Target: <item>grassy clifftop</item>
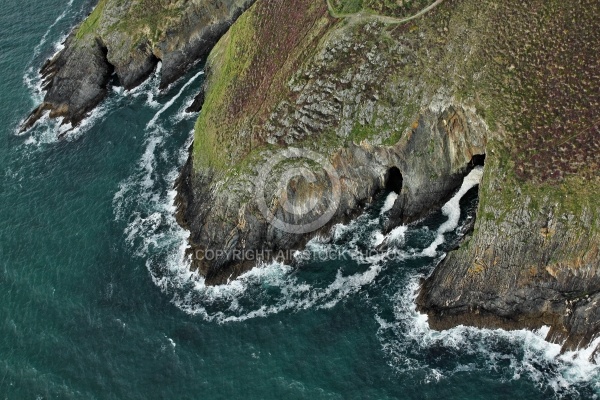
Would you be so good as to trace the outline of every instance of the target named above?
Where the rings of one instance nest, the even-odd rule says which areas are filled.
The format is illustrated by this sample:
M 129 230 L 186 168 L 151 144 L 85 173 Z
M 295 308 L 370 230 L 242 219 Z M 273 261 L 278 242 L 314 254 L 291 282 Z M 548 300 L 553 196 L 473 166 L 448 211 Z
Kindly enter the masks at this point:
M 312 81 L 330 82 L 345 75 L 357 80 L 357 69 L 365 57 L 377 57 L 386 69 L 363 72 L 381 75 L 377 87 L 372 84 L 359 88 L 365 96 L 376 95 L 372 122 L 346 114 L 324 125 L 321 134 L 326 134 L 346 119 L 352 119 L 353 133 L 358 139 L 382 135 L 399 138 L 400 134 L 389 127 L 395 122 L 390 118 L 378 118 L 377 112 L 393 101 L 405 103 L 400 112 L 408 114 L 399 128 L 406 130 L 420 109 L 439 93 L 476 108 L 495 132 L 502 130 L 513 161 L 514 174 L 520 182 L 560 182 L 568 175 L 595 176 L 600 166 L 600 143 L 597 139 L 600 131 L 600 93 L 596 86 L 600 79 L 600 71 L 597 67 L 600 50 L 600 8 L 591 0 L 567 3 L 556 0 L 525 3 L 464 0 L 446 1 L 417 20 L 400 25 L 369 19 L 370 14 L 337 19 L 327 16 L 325 0 L 304 0 L 298 2 L 260 1 L 239 20 L 213 51 L 210 60 L 211 70 L 205 108 L 196 125 L 195 165 L 218 165 L 230 155 L 233 162 L 266 143 L 263 130 L 270 113 L 276 112 L 283 99 L 302 110 L 297 93 L 305 91 Z M 394 2 L 367 0 L 332 0 L 331 6 L 349 13 L 366 10 L 385 15 L 396 15 L 390 9 L 402 9 L 409 14 L 434 3 L 419 1 Z M 336 52 L 336 44 L 345 39 L 354 43 Z M 404 89 L 400 95 L 388 94 L 393 89 Z M 345 86 L 337 84 L 331 90 L 341 92 Z M 408 82 L 411 88 L 397 84 L 401 80 Z M 320 57 L 332 57 L 326 63 Z
M 597 87 L 600 77 L 600 8 L 597 2 L 591 1 L 566 2 L 553 0 L 527 3 L 523 10 L 513 9 L 510 4 L 502 4 L 502 13 L 494 24 L 498 32 L 494 41 L 487 51 L 491 60 L 504 69 L 507 82 L 503 88 L 515 99 L 507 125 L 510 136 L 515 172 L 522 180 L 539 182 L 550 181 L 559 182 L 567 175 L 597 176 L 600 165 L 600 92 Z
M 411 16 L 435 2 L 431 0 L 402 0 L 398 1 L 394 0 L 328 0 L 332 8 L 336 13 L 341 15 L 359 13 L 359 12 L 390 16 L 399 18 Z
M 448 7 L 433 11 L 431 17 L 404 24 L 386 20 L 384 14 L 370 13 L 337 18 L 330 15 L 327 2 L 322 0 L 280 1 L 259 1 L 243 15 L 217 45 L 210 54 L 205 105 L 195 127 L 194 164 L 197 169 L 209 166 L 221 169 L 238 164 L 249 154 L 271 145 L 287 146 L 293 142 L 320 148 L 338 147 L 349 141 L 359 142 L 368 139 L 378 143 L 395 144 L 406 130 L 414 123 L 421 108 L 429 102 L 440 89 L 450 92 L 465 92 L 465 84 L 455 77 L 459 71 L 447 72 L 447 63 L 464 62 L 475 36 L 465 34 L 464 29 L 482 25 L 479 21 L 468 20 Z M 465 47 L 459 51 L 447 53 L 439 41 L 446 35 L 439 26 L 451 14 L 460 28 L 451 34 L 465 38 Z M 438 64 L 430 62 L 435 57 L 445 62 Z M 469 66 L 475 61 L 468 59 Z
M 313 55 L 318 42 L 332 24 L 325 3 L 319 0 L 301 0 L 293 2 L 260 1 L 243 14 L 216 46 L 209 57 L 210 70 L 208 80 L 208 90 L 202 112 L 196 124 L 194 152 L 195 165 L 222 168 L 238 161 L 249 153 L 254 148 L 265 144 L 264 139 L 254 132 L 254 126 L 264 123 L 270 111 L 281 97 L 291 95 L 287 85 L 289 78 L 302 63 Z
M 151 43 L 157 43 L 164 35 L 169 27 L 173 26 L 184 17 L 186 7 L 182 2 L 175 0 L 100 0 L 92 12 L 80 26 L 76 33 L 76 38 L 81 39 L 90 36 L 105 36 L 115 32 L 125 32 L 133 38 L 133 43 L 148 39 Z

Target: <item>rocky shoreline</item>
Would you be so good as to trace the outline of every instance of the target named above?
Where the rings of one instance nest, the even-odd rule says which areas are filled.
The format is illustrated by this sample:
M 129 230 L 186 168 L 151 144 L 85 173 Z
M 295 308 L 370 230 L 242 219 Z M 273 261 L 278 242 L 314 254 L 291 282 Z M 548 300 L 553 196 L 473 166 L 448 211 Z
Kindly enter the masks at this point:
M 333 22 L 320 2 L 307 0 L 295 4 L 318 13 L 296 21 L 304 39 L 287 48 L 276 33 L 277 27 L 252 25 L 274 12 L 259 0 L 217 45 L 210 56 L 203 111 L 196 126 L 196 140 L 179 185 L 180 222 L 191 230 L 191 253 L 215 249 L 299 249 L 312 235 L 327 234 L 329 226 L 367 205 L 378 191 L 386 187 L 393 168 L 399 171 L 402 183 L 387 229 L 415 220 L 444 202 L 457 186 L 470 166 L 485 159 L 485 177 L 480 188 L 480 205 L 471 235 L 437 267 L 433 275 L 423 282 L 417 303 L 435 329 L 445 329 L 462 324 L 510 329 L 552 327 L 547 340 L 563 343 L 565 350 L 587 345 L 600 331 L 600 316 L 594 307 L 600 283 L 596 280 L 599 257 L 598 201 L 593 194 L 599 184 L 593 147 L 598 125 L 575 136 L 579 142 L 571 150 L 588 163 L 563 167 L 555 146 L 548 147 L 548 139 L 569 143 L 570 121 L 540 142 L 533 133 L 549 109 L 576 110 L 586 121 L 594 121 L 590 106 L 596 97 L 557 95 L 551 85 L 562 85 L 560 78 L 538 79 L 546 72 L 580 68 L 566 65 L 567 59 L 555 56 L 565 49 L 561 41 L 587 39 L 593 19 L 583 21 L 572 37 L 520 34 L 534 28 L 536 33 L 556 29 L 574 16 L 589 12 L 590 4 L 568 9 L 559 3 L 535 4 L 540 12 L 555 19 L 532 20 L 528 9 L 516 1 L 499 7 L 465 0 L 444 3 L 415 23 L 391 25 L 359 12 Z M 260 169 L 287 148 L 321 153 L 340 176 L 341 188 L 338 210 L 321 230 L 295 235 L 273 228 L 273 219 L 301 226 L 324 212 L 335 192 L 324 171 L 312 170 L 316 178 L 309 186 L 293 181 L 291 194 L 271 185 L 265 196 L 271 212 L 266 216 L 256 205 Z M 193 266 L 207 277 L 207 284 L 223 284 L 254 265 L 224 257 L 216 261 L 194 259 Z M 301 218 L 285 212 L 285 204 L 290 200 L 302 210 L 322 198 L 327 199 L 315 212 L 303 213 Z M 262 67 L 264 54 L 275 51 L 283 52 L 282 63 L 272 69 Z M 235 49 L 245 48 L 247 38 L 259 39 L 262 47 L 236 55 Z M 302 165 L 291 165 L 272 173 L 275 181 Z M 589 80 L 583 80 L 579 93 L 590 93 Z M 245 97 L 262 98 L 258 104 L 239 101 Z M 263 97 L 261 82 L 267 82 L 271 94 Z M 522 156 L 528 152 L 545 154 L 532 160 Z M 581 76 L 592 76 L 595 72 L 581 68 Z M 543 169 L 554 159 L 554 172 Z M 553 64 L 539 64 L 539 59 L 552 60 Z M 301 28 L 313 25 L 308 33 Z M 236 71 L 234 76 L 221 71 Z
M 117 1 L 113 0 L 100 0 L 96 7 L 83 23 L 74 29 L 65 42 L 62 50 L 44 64 L 40 72 L 46 93 L 43 101 L 24 122 L 21 129 L 28 130 L 48 111 L 50 118 L 62 118 L 62 123 L 75 126 L 106 97 L 111 80 L 116 79 L 118 85 L 130 90 L 145 81 L 154 71 L 158 63 L 162 63 L 160 82 L 161 90 L 176 81 L 196 63 L 205 58 L 215 44 L 242 12 L 252 4 L 253 0 L 207 0 L 182 3 L 174 1 L 164 4 L 154 0 L 142 2 L 138 0 Z
M 202 110 L 196 124 L 194 144 L 176 185 L 179 223 L 190 231 L 190 258 L 209 285 L 224 284 L 256 265 L 256 260 L 239 259 L 234 255 L 247 250 L 276 252 L 300 249 L 315 235 L 326 235 L 334 224 L 356 216 L 385 188 L 399 193 L 391 211 L 387 231 L 420 218 L 446 201 L 473 166 L 485 164 L 476 221 L 469 236 L 423 282 L 416 302 L 435 330 L 462 325 L 511 329 L 552 327 L 547 339 L 564 344 L 565 351 L 588 345 L 600 332 L 600 314 L 596 305 L 600 297 L 600 176 L 600 128 L 597 56 L 600 52 L 600 8 L 590 0 L 567 5 L 560 1 L 506 2 L 453 0 L 430 2 L 417 18 L 409 18 L 413 10 L 369 0 L 362 6 L 343 0 L 278 0 L 189 2 L 183 12 L 176 1 L 157 8 L 166 17 L 127 24 L 133 35 L 117 22 L 124 15 L 130 18 L 137 2 L 130 0 L 121 9 L 109 0 L 101 0 L 95 12 L 68 38 L 65 49 L 44 66 L 46 99 L 25 124 L 29 127 L 45 112 L 75 124 L 106 95 L 107 82 L 115 75 L 126 88 L 136 86 L 152 72 L 159 59 L 163 64 L 161 86 L 169 85 L 212 48 L 207 63 L 207 80 L 190 110 Z M 221 250 L 220 257 L 206 259 L 206 251 Z M 202 12 L 205 2 L 214 7 Z
M 502 161 L 501 149 L 495 148 L 495 156 L 487 158 L 479 208 L 473 233 L 457 250 L 450 252 L 448 256 L 423 283 L 417 302 L 418 309 L 428 314 L 430 326 L 434 329 L 443 330 L 459 325 L 508 329 L 536 329 L 546 326 L 552 327 L 546 340 L 563 345 L 563 352 L 588 346 L 600 331 L 600 310 L 597 306 L 600 296 L 600 278 L 597 271 L 600 264 L 598 200 L 587 192 L 584 186 L 593 182 L 581 183 L 580 193 L 573 193 L 550 187 L 544 188 L 543 195 L 534 197 L 516 187 L 506 187 L 499 175 Z M 581 208 L 574 212 L 564 205 L 565 197 L 578 195 Z M 498 213 L 507 209 L 511 210 L 503 215 Z
M 320 168 L 313 170 L 315 180 L 308 185 L 301 179 L 291 181 L 293 192 L 277 185 L 269 186 L 263 192 L 257 183 L 260 174 L 253 172 L 241 176 L 224 178 L 207 171 L 200 173 L 194 172 L 191 156 L 176 183 L 177 193 L 178 221 L 191 232 L 190 240 L 193 269 L 198 270 L 206 277 L 207 284 L 223 284 L 255 266 L 254 260 L 237 260 L 234 254 L 249 250 L 275 255 L 280 251 L 301 250 L 309 239 L 317 235 L 326 236 L 333 225 L 347 221 L 362 212 L 373 200 L 377 194 L 396 185 L 399 195 L 392 209 L 386 228 L 388 232 L 399 225 L 417 220 L 443 204 L 461 184 L 464 177 L 485 153 L 487 133 L 484 123 L 471 112 L 458 106 L 450 106 L 439 114 L 430 110 L 423 114 L 414 130 L 395 146 L 377 146 L 351 143 L 333 151 L 328 159 L 339 178 L 339 182 L 332 182 L 325 170 Z M 284 231 L 273 222 L 273 218 L 291 226 L 304 227 L 317 220 L 330 206 L 335 201 L 335 211 L 324 225 L 308 232 Z M 261 202 L 259 196 L 263 196 L 271 206 L 272 219 L 267 218 L 257 205 Z M 431 143 L 435 144 L 430 148 L 431 156 L 443 161 L 433 164 L 418 154 Z M 225 254 L 222 258 L 207 260 L 197 254 L 220 250 Z M 313 154 L 307 150 L 295 149 L 302 160 L 298 165 L 308 167 L 304 162 Z M 264 159 L 257 164 L 265 165 L 283 153 L 271 152 L 263 155 Z M 287 202 L 300 209 L 312 211 L 294 214 L 284 209 Z M 339 183 L 339 197 L 327 195 Z M 398 182 L 394 183 L 394 170 L 399 171 Z M 284 153 L 287 161 L 295 155 L 291 153 Z M 432 177 L 436 179 L 423 179 L 423 176 Z M 450 125 L 443 121 L 456 121 Z

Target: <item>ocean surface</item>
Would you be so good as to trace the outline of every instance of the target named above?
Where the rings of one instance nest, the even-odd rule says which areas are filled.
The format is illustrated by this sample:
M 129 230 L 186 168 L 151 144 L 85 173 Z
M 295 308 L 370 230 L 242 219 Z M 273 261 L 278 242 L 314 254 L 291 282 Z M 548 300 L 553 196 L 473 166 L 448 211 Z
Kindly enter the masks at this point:
M 547 329 L 536 332 L 504 332 L 460 327 L 443 333 L 429 330 L 426 317 L 414 311 L 415 288 L 460 237 L 466 220 L 473 217 L 480 171 L 475 169 L 450 203 L 425 221 L 399 228 L 384 238 L 380 230 L 394 195 L 383 192 L 375 205 L 352 223 L 335 227 L 330 236 L 311 241 L 306 248 L 315 255 L 295 268 L 274 263 L 254 270 L 226 287 L 207 288 L 200 277 L 189 273 L 184 253 L 187 234 L 175 224 L 172 187 L 191 140 L 195 115 L 183 112 L 204 80 L 201 65 L 163 92 L 159 92 L 156 77 L 129 93 L 115 87 L 103 105 L 81 126 L 67 133 L 65 140 L 55 140 L 60 127 L 47 119 L 25 134 L 18 134 L 18 125 L 41 99 L 38 71 L 45 59 L 57 51 L 67 32 L 91 10 L 92 0 L 4 0 L 0 20 L 0 165 L 0 399 L 509 399 L 596 398 L 600 391 L 600 369 L 589 361 L 591 349 L 560 355 L 560 347 L 542 341 Z M 342 260 L 324 261 L 317 256 L 325 251 L 348 255 Z M 386 250 L 363 257 L 382 243 Z

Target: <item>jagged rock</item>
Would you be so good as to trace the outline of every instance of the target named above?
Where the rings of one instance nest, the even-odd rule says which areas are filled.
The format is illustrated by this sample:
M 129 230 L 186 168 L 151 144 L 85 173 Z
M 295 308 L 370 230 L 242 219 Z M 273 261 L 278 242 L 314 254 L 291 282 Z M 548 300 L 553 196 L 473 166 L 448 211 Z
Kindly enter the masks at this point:
M 28 129 L 42 116 L 45 111 L 49 111 L 52 118 L 63 117 L 65 123 L 77 124 L 85 117 L 86 113 L 98 104 L 107 94 L 107 85 L 113 69 L 106 59 L 106 50 L 100 41 L 94 38 L 78 41 L 72 33 L 65 43 L 65 49 L 59 53 L 52 59 L 45 63 L 41 71 L 44 89 L 47 90 L 43 103 L 34 110 L 24 124 L 22 129 Z
M 22 131 L 30 128 L 46 111 L 50 111 L 50 118 L 63 117 L 63 123 L 77 124 L 106 97 L 109 82 L 113 73 L 117 76 L 118 82 L 127 89 L 131 89 L 144 81 L 154 70 L 158 62 L 162 61 L 160 88 L 165 88 L 178 79 L 194 64 L 206 56 L 212 47 L 241 13 L 252 4 L 254 0 L 198 0 L 186 2 L 171 1 L 165 2 L 130 0 L 100 0 L 96 8 L 85 21 L 72 32 L 65 44 L 65 48 L 44 66 L 41 71 L 44 81 L 44 88 L 47 92 L 43 102 L 29 117 L 22 126 Z
M 281 250 L 289 251 L 302 248 L 313 235 L 327 233 L 331 226 L 357 215 L 389 182 L 392 169 L 397 168 L 402 178 L 400 194 L 393 211 L 402 217 L 392 217 L 388 230 L 404 221 L 416 219 L 448 199 L 461 183 L 475 154 L 484 154 L 488 132 L 481 120 L 474 113 L 459 106 L 450 106 L 439 114 L 428 109 L 419 119 L 419 126 L 395 146 L 349 145 L 334 150 L 328 159 L 340 181 L 332 180 L 325 169 L 312 170 L 316 179 L 309 184 L 302 180 L 292 180 L 293 190 L 276 185 L 260 186 L 260 174 L 250 171 L 238 177 L 222 177 L 204 172 L 195 174 L 190 157 L 177 183 L 179 215 L 180 223 L 191 231 L 192 257 L 195 269 L 199 269 L 206 277 L 209 284 L 221 284 L 254 266 L 254 260 L 237 260 L 234 253 L 248 250 L 275 255 Z M 264 213 L 258 205 L 263 195 L 273 216 L 283 223 L 299 227 L 297 232 L 280 230 Z M 322 227 L 306 232 L 301 228 L 310 225 L 328 211 L 333 206 L 333 212 Z M 207 260 L 197 254 L 220 250 L 228 255 L 218 259 Z M 267 152 L 257 166 L 265 165 L 280 156 L 280 152 Z M 278 173 L 275 162 L 272 179 L 278 183 L 288 169 L 284 168 Z M 309 151 L 301 149 L 287 149 L 292 153 L 285 156 L 293 159 L 294 152 L 305 158 Z M 285 203 L 293 204 L 296 210 L 310 210 L 295 214 L 285 209 Z M 444 124 L 444 119 L 453 120 L 454 124 Z M 299 163 L 298 167 L 310 168 L 308 164 Z
M 191 105 L 184 110 L 189 113 L 192 112 L 199 112 L 201 109 L 205 99 L 205 87 L 202 87 L 199 93 L 195 96 L 193 101 Z
M 599 10 L 591 0 L 574 3 L 464 0 L 443 3 L 416 22 L 388 25 L 389 19 L 360 13 L 344 20 L 332 19 L 321 0 L 259 0 L 215 47 L 209 58 L 212 72 L 207 76 L 206 103 L 197 124 L 196 139 L 178 185 L 179 221 L 191 230 L 190 251 L 259 249 L 284 250 L 302 247 L 308 238 L 359 212 L 386 183 L 395 166 L 402 175 L 402 189 L 392 210 L 388 230 L 397 224 L 414 220 L 445 200 L 468 169 L 485 153 L 486 167 L 480 190 L 480 205 L 470 238 L 451 254 L 423 284 L 418 299 L 419 309 L 429 315 L 432 327 L 442 329 L 462 324 L 513 329 L 552 326 L 548 339 L 565 343 L 565 349 L 584 345 L 600 331 L 600 317 L 595 306 L 600 296 L 599 206 L 596 196 L 600 183 L 597 153 L 597 91 L 589 79 L 573 79 L 563 72 L 576 67 L 580 77 L 596 77 Z M 326 212 L 336 192 L 323 171 L 314 171 L 309 164 L 291 164 L 314 173 L 312 184 L 293 179 L 285 192 L 272 183 L 285 176 L 286 168 L 276 169 L 264 193 L 271 214 L 266 217 L 257 205 L 260 171 L 287 148 L 316 151 L 329 160 L 340 178 L 340 203 L 328 223 L 316 232 L 283 232 L 272 225 L 274 219 L 301 225 Z M 239 262 L 226 254 L 210 261 L 193 256 L 194 264 L 211 284 L 223 283 L 256 264 L 251 261 Z M 570 66 L 566 42 L 585 43 L 578 66 Z M 288 199 L 302 211 L 301 216 L 283 212 Z M 531 9 L 541 10 L 550 18 L 532 18 Z M 574 162 L 567 165 L 564 152 L 568 151 Z M 561 108 L 548 106 L 556 99 Z

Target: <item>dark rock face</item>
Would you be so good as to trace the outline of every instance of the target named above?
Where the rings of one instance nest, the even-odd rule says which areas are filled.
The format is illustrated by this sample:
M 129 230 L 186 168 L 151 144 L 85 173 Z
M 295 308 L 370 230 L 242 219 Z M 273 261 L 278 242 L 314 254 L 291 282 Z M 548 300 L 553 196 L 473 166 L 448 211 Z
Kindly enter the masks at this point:
M 445 203 L 454 190 L 460 185 L 464 176 L 464 170 L 469 164 L 473 158 L 485 153 L 486 140 L 485 129 L 482 125 L 476 128 L 478 117 L 460 108 L 451 107 L 440 113 L 437 120 L 425 121 L 422 115 L 417 127 L 411 135 L 406 145 L 404 152 L 411 155 L 424 154 L 431 155 L 435 162 L 424 162 L 423 157 L 406 157 L 403 169 L 407 174 L 403 174 L 404 188 L 392 210 L 389 229 L 400 223 L 408 223 L 420 218 L 425 214 Z M 440 170 L 439 166 L 460 164 L 453 158 L 458 156 L 451 150 L 456 147 L 468 149 L 466 153 L 460 155 L 460 162 L 464 163 L 460 170 L 454 169 L 458 173 L 450 174 L 446 171 Z M 447 151 L 437 151 L 438 146 Z M 476 130 L 478 135 L 468 134 Z
M 127 60 L 120 60 L 112 59 L 112 53 L 108 53 L 107 61 L 112 65 L 114 65 L 115 73 L 119 79 L 121 85 L 126 89 L 131 89 L 142 83 L 154 70 L 159 60 L 153 53 L 149 43 L 142 43 L 131 50 L 130 54 L 131 58 Z
M 570 350 L 585 346 L 600 332 L 600 312 L 598 306 L 600 299 L 600 276 L 597 271 L 600 264 L 598 207 L 597 203 L 581 200 L 582 206 L 577 214 L 566 210 L 557 200 L 566 197 L 562 192 L 557 196 L 547 189 L 537 200 L 519 192 L 518 188 L 500 187 L 500 163 L 498 155 L 488 154 L 482 190 L 485 195 L 480 206 L 473 236 L 457 250 L 450 253 L 423 284 L 417 301 L 419 309 L 429 315 L 429 323 L 435 329 L 445 329 L 459 325 L 513 329 L 552 327 L 547 340 L 564 344 L 563 350 Z M 510 210 L 501 216 L 498 210 Z M 586 196 L 582 189 L 581 197 Z
M 229 27 L 241 13 L 251 2 L 249 1 L 247 5 L 242 8 L 232 9 L 233 13 L 228 19 L 203 27 L 196 32 L 196 27 L 190 26 L 194 31 L 189 33 L 189 40 L 181 46 L 176 43 L 163 42 L 158 45 L 159 49 L 158 53 L 162 55 L 163 66 L 162 66 L 160 87 L 165 88 L 178 79 L 194 64 L 200 59 L 207 55 L 222 35 L 226 32 Z M 194 21 L 194 15 L 189 20 Z M 201 19 L 202 15 L 195 18 Z
M 194 99 L 192 103 L 186 110 L 186 112 L 199 112 L 202 108 L 202 106 L 205 100 L 205 87 L 203 86 L 198 94 Z
M 77 124 L 85 117 L 86 113 L 96 106 L 107 94 L 107 85 L 113 69 L 106 59 L 106 49 L 99 40 L 87 40 L 83 42 L 77 42 L 73 34 L 65 41 L 65 49 L 44 65 L 41 71 L 44 88 L 47 92 L 43 102 L 30 116 L 23 125 L 23 130 L 31 127 L 42 115 L 45 111 L 49 110 L 51 118 L 64 117 L 64 123 Z
M 314 182 L 293 181 L 286 187 L 268 184 L 263 190 L 258 183 L 260 174 L 253 172 L 234 178 L 228 178 L 212 174 L 206 170 L 195 172 L 190 158 L 177 182 L 179 217 L 180 223 L 191 231 L 190 242 L 194 269 L 200 270 L 209 284 L 222 284 L 255 266 L 255 260 L 236 258 L 235 251 L 265 254 L 265 262 L 283 250 L 287 256 L 293 250 L 302 248 L 308 240 L 318 234 L 326 234 L 334 224 L 345 221 L 361 212 L 386 185 L 392 184 L 401 193 L 394 207 L 394 215 L 389 226 L 390 230 L 404 221 L 413 220 L 428 212 L 447 199 L 460 184 L 474 155 L 485 152 L 487 132 L 484 124 L 475 114 L 458 106 L 451 106 L 442 112 L 426 111 L 419 120 L 419 125 L 396 146 L 350 145 L 334 150 L 328 159 L 339 178 L 337 183 L 321 168 L 312 171 L 315 177 Z M 313 231 L 305 232 L 300 227 L 296 232 L 279 229 L 274 219 L 290 225 L 301 227 L 309 225 L 327 212 L 332 207 L 334 211 L 326 224 Z M 271 179 L 280 184 L 288 169 L 273 168 Z M 259 207 L 260 196 L 264 196 L 272 216 L 270 220 Z M 256 165 L 265 165 L 280 155 L 276 153 L 265 153 L 264 159 Z M 206 254 L 221 251 L 222 257 L 207 259 Z M 296 213 L 285 208 L 285 204 L 293 204 L 296 210 L 310 210 Z M 396 171 L 395 179 L 391 179 L 391 171 Z M 304 150 L 287 150 L 303 154 Z M 294 157 L 288 154 L 287 159 Z
M 137 0 L 118 1 L 104 0 L 89 18 L 94 20 L 94 27 L 90 29 L 85 22 L 72 33 L 65 43 L 65 48 L 45 64 L 41 71 L 44 81 L 44 88 L 47 92 L 43 102 L 29 117 L 22 126 L 23 130 L 30 128 L 46 111 L 50 111 L 50 118 L 63 117 L 63 123 L 77 124 L 104 99 L 108 92 L 107 88 L 113 72 L 125 89 L 130 89 L 142 83 L 155 69 L 158 62 L 162 61 L 160 88 L 165 88 L 178 79 L 193 65 L 207 55 L 217 41 L 241 13 L 252 4 L 254 0 L 210 0 L 187 3 L 173 12 L 171 4 L 159 5 L 155 12 L 159 18 L 154 22 L 137 22 L 139 5 Z M 166 16 L 161 18 L 161 12 Z

